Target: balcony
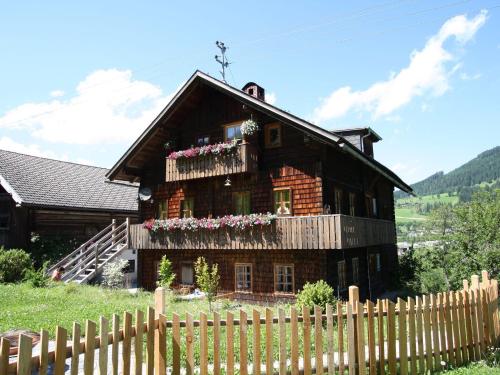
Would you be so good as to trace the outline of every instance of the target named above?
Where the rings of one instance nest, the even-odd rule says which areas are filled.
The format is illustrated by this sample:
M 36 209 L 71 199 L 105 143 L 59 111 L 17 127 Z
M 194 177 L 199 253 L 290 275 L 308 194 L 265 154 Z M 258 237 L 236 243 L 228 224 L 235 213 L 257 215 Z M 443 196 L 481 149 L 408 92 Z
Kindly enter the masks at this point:
M 395 243 L 395 224 L 391 221 L 342 215 L 323 215 L 319 216 L 280 217 L 270 226 L 258 226 L 242 231 L 226 227 L 211 231 L 206 230 L 190 231 L 175 231 L 151 233 L 140 224 L 130 226 L 130 239 L 132 248 L 141 249 L 228 249 L 255 250 L 278 249 L 345 249 Z
M 229 155 L 210 155 L 194 157 L 195 158 L 166 159 L 166 182 L 180 181 L 244 173 L 257 171 L 258 166 L 257 163 L 258 158 L 256 149 L 250 143 L 243 143 L 238 145 L 236 152 Z

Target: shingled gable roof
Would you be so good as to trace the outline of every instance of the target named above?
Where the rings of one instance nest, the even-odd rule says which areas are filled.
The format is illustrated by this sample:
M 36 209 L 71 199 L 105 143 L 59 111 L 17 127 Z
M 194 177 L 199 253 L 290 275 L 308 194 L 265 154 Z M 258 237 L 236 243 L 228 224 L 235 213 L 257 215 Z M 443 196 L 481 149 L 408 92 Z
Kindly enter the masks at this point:
M 200 71 L 196 71 L 189 79 L 179 90 L 163 110 L 117 162 L 106 175 L 111 181 L 115 178 L 120 169 L 124 167 L 131 156 L 140 149 L 145 142 L 153 135 L 156 128 L 162 120 L 170 115 L 178 103 L 182 101 L 181 97 L 186 94 L 195 83 L 202 83 L 223 92 L 236 98 L 243 103 L 255 108 L 260 111 L 304 132 L 321 142 L 331 145 L 340 146 L 345 151 L 371 168 L 376 170 L 387 178 L 398 188 L 408 193 L 413 194 L 412 188 L 401 180 L 398 176 L 380 163 L 369 157 L 361 152 L 354 146 L 342 137 L 280 109 L 270 104 L 256 98 L 248 94 L 243 91 L 231 86 Z
M 8 151 L 0 150 L 0 184 L 12 197 L 17 204 L 23 206 L 46 208 L 66 208 L 82 210 L 107 211 L 130 213 L 138 210 L 137 197 L 137 186 L 132 184 L 111 182 L 106 179 L 108 169 L 27 155 Z

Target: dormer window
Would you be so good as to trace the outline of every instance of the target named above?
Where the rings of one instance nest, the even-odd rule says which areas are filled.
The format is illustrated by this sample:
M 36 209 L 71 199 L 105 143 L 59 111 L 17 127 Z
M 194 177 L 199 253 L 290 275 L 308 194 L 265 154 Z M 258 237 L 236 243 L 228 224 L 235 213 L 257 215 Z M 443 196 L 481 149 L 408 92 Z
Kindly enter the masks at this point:
M 239 140 L 243 139 L 240 126 L 241 126 L 241 122 L 237 123 L 229 124 L 224 126 L 224 139 L 227 143 L 228 142 L 235 140 Z

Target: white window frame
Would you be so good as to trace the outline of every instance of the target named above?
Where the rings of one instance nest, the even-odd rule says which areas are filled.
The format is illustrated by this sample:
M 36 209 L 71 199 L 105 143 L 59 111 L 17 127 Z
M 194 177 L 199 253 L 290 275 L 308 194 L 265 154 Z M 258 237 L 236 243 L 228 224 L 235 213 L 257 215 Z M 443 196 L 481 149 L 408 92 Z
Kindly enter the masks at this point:
M 235 291 L 243 293 L 251 293 L 253 289 L 253 274 L 252 270 L 253 268 L 251 263 L 235 263 Z M 250 276 L 249 286 L 244 288 L 239 288 L 239 278 L 238 280 L 239 274 L 238 270 L 242 270 L 244 269 L 245 274 L 243 277 L 244 283 L 247 283 L 246 274 Z M 246 269 L 248 266 L 249 270 Z
M 294 269 L 294 265 L 292 264 L 275 264 L 274 267 L 274 290 L 276 294 L 294 294 L 295 292 L 295 284 Z M 287 282 L 283 285 L 290 285 L 291 289 L 290 291 L 286 290 L 288 291 L 279 290 L 278 286 L 279 282 L 278 277 L 280 273 L 279 270 L 280 268 L 284 268 L 283 269 L 287 268 L 291 269 L 291 282 L 289 283 Z M 283 289 L 285 288 L 280 288 Z

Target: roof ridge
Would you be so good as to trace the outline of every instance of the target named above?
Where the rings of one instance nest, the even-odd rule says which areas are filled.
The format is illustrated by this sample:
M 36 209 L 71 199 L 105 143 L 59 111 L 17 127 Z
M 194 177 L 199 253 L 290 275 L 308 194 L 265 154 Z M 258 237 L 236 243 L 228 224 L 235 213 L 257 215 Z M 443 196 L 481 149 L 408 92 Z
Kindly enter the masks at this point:
M 71 161 L 67 161 L 48 157 L 42 156 L 37 156 L 19 152 L 2 149 L 0 149 L 0 152 L 4 152 L 16 154 L 24 156 L 32 157 L 32 158 L 49 160 L 68 164 L 78 165 L 92 168 L 99 169 L 109 170 L 109 168 L 102 167 L 79 163 Z

